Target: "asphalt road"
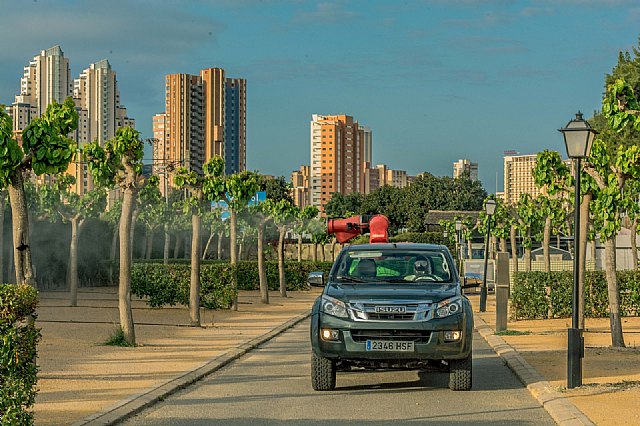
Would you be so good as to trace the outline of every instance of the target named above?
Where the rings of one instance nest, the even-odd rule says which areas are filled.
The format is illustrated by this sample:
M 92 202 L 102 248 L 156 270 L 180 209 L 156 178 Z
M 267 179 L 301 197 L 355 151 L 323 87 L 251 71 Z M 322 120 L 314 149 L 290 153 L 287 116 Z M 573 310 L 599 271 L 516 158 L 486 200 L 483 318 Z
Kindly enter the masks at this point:
M 448 389 L 448 374 L 407 371 L 338 373 L 336 390 L 332 392 L 316 392 L 312 390 L 309 377 L 310 365 L 309 323 L 306 321 L 216 373 L 130 419 L 126 425 L 223 425 L 227 426 L 254 425 L 396 425 L 427 423 L 442 425 L 555 425 L 553 421 L 478 334 L 474 335 L 474 365 L 473 390 L 468 392 L 453 392 Z

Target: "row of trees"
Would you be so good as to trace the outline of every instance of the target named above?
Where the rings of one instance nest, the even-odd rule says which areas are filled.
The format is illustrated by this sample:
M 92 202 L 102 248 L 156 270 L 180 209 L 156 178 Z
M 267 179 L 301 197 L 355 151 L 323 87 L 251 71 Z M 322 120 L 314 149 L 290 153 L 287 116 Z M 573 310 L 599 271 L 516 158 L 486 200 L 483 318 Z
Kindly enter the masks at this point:
M 230 260 L 234 266 L 237 262 L 237 218 L 242 215 L 245 222 L 259 231 L 258 245 L 263 246 L 265 225 L 272 222 L 278 230 L 278 252 L 281 294 L 286 297 L 286 284 L 284 280 L 284 236 L 289 229 L 301 235 L 307 228 L 326 234 L 323 227 L 315 218 L 318 212 L 316 208 L 298 209 L 293 206 L 283 178 L 266 180 L 256 173 L 247 171 L 229 176 L 223 176 L 224 164 L 222 159 L 216 157 L 204 165 L 204 174 L 200 176 L 186 169 L 177 169 L 174 183 L 187 191 L 175 191 L 169 200 L 164 199 L 158 188 L 159 179 L 155 176 L 145 179 L 142 175 L 143 142 L 138 132 L 131 128 L 118 129 L 115 137 L 101 146 L 96 142 L 86 145 L 80 152 L 68 136 L 77 126 L 77 116 L 73 102 L 69 99 L 62 104 L 52 103 L 42 117 L 33 120 L 23 132 L 22 146 L 14 139 L 11 120 L 0 107 L 0 188 L 9 190 L 12 211 L 13 253 L 17 282 L 35 286 L 29 239 L 29 221 L 32 216 L 71 223 L 71 238 L 68 273 L 72 305 L 76 305 L 78 284 L 77 267 L 78 237 L 88 219 L 100 216 L 111 224 L 114 231 L 111 254 L 112 261 L 119 250 L 119 301 L 120 325 L 129 344 L 136 344 L 131 305 L 131 266 L 133 246 L 133 231 L 137 222 L 144 224 L 146 231 L 146 257 L 150 257 L 154 233 L 165 224 L 164 263 L 169 259 L 169 230 L 186 230 L 187 222 L 184 215 L 176 214 L 176 208 L 190 216 L 192 274 L 191 281 L 190 316 L 192 325 L 199 325 L 199 277 L 200 259 L 203 255 L 200 232 L 203 220 L 211 231 L 210 243 L 214 233 L 218 234 L 219 246 L 224 228 L 221 210 L 211 209 L 212 201 L 225 200 L 229 214 Z M 96 189 L 79 196 L 73 191 L 74 177 L 65 174 L 74 156 L 87 163 Z M 261 289 L 263 302 L 268 303 L 268 296 L 262 246 L 257 251 L 261 272 Z M 29 192 L 29 179 L 33 175 L 52 175 L 49 183 Z M 248 202 L 261 188 L 271 195 L 267 201 L 247 209 Z M 120 192 L 121 198 L 105 213 L 107 189 Z M 233 284 L 237 290 L 237 276 Z
M 579 227 L 581 245 L 578 249 L 581 262 L 578 273 L 580 327 L 584 328 L 585 261 L 588 243 L 592 245 L 592 252 L 595 259 L 595 239 L 604 243 L 604 266 L 608 289 L 608 297 L 612 347 L 625 347 L 620 311 L 620 294 L 616 276 L 616 238 L 622 227 L 629 229 L 631 237 L 631 249 L 634 270 L 638 270 L 637 248 L 636 237 L 640 229 L 640 48 L 634 48 L 632 52 L 619 53 L 617 64 L 605 79 L 605 92 L 602 111 L 596 111 L 589 122 L 599 133 L 593 144 L 589 158 L 581 164 L 581 183 L 580 206 L 574 206 L 574 171 L 563 162 L 558 152 L 546 151 L 538 154 L 533 176 L 542 193 L 536 197 L 524 194 L 516 205 L 505 205 L 499 199 L 491 230 L 493 240 L 499 239 L 502 250 L 506 250 L 506 238 L 510 236 L 513 258 L 517 258 L 516 249 L 516 234 L 520 235 L 524 250 L 525 270 L 530 270 L 532 240 L 542 241 L 545 272 L 550 270 L 549 249 L 552 235 L 572 235 L 573 208 L 581 208 L 581 223 Z M 475 228 L 484 235 L 489 218 L 482 212 L 477 224 L 467 223 L 468 230 Z M 454 224 L 446 222 L 445 227 L 451 228 Z
M 367 195 L 356 193 L 345 195 L 335 193 L 325 207 L 325 211 L 328 217 L 348 217 L 355 214 L 384 214 L 390 219 L 390 231 L 394 232 L 403 228 L 411 232 L 425 232 L 425 214 L 430 210 L 443 210 L 476 211 L 481 210 L 483 201 L 487 195 L 480 182 L 471 180 L 467 171 L 462 177 L 454 179 L 449 177 L 436 177 L 429 173 L 425 173 L 419 176 L 408 186 L 404 188 L 385 186 L 379 188 Z

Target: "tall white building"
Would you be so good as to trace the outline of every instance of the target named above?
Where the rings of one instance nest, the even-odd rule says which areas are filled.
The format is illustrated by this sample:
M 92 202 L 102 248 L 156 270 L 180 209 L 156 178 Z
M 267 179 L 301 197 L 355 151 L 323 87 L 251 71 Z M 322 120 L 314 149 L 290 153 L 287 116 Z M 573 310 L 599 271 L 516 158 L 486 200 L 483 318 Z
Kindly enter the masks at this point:
M 509 155 L 504 157 L 504 191 L 503 200 L 508 204 L 516 204 L 519 200 L 521 194 L 526 193 L 535 197 L 541 192 L 535 183 L 532 172 L 535 167 L 537 157 L 534 153 L 530 155 Z
M 30 61 L 29 65 L 25 66 L 23 75 L 20 80 L 20 92 L 15 97 L 14 103 L 8 108 L 8 112 L 12 115 L 14 132 L 20 133 L 32 120 L 45 112 L 48 105 L 55 101 L 61 103 L 72 94 L 73 82 L 71 78 L 69 62 L 58 45 L 42 51 Z
M 478 180 L 478 163 L 474 163 L 467 159 L 459 159 L 458 161 L 453 163 L 453 178 L 455 179 L 461 177 L 465 171 L 469 171 L 470 178 L 473 182 Z

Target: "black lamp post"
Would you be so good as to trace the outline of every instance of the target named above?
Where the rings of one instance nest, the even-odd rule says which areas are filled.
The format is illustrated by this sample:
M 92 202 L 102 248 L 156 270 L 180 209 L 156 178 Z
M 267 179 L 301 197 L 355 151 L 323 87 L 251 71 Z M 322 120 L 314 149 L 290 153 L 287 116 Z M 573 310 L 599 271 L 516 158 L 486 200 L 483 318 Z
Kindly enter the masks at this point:
M 568 329 L 567 388 L 574 388 L 582 385 L 582 359 L 584 355 L 584 342 L 582 331 L 579 327 L 578 309 L 579 299 L 578 280 L 579 282 L 580 246 L 579 232 L 580 224 L 580 189 L 581 159 L 588 157 L 597 131 L 592 128 L 583 118 L 582 112 L 578 111 L 576 118 L 570 121 L 565 127 L 559 130 L 563 135 L 568 157 L 576 160 L 575 175 L 574 230 L 574 264 L 572 306 L 572 327 Z
M 487 292 L 487 280 L 488 258 L 489 240 L 490 236 L 491 228 L 492 217 L 495 212 L 496 208 L 496 201 L 492 199 L 488 199 L 485 203 L 485 212 L 488 218 L 487 223 L 488 221 L 487 232 L 485 238 L 484 263 L 484 267 L 483 282 L 481 287 L 480 304 L 480 312 L 486 312 Z
M 462 223 L 460 220 L 456 220 L 455 224 L 457 248 L 457 254 L 459 258 L 460 269 L 459 271 L 462 275 L 463 273 L 463 267 L 462 244 L 462 239 L 461 235 L 462 227 Z

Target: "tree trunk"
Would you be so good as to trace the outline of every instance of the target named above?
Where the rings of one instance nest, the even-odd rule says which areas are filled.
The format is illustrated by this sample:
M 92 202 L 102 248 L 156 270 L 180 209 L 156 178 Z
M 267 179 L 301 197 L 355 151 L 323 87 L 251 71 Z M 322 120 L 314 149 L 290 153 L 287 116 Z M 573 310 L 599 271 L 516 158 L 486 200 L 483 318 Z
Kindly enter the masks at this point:
M 319 243 L 313 243 L 313 249 L 312 258 L 313 262 L 317 262 L 318 260 L 317 252 L 318 244 Z
M 4 189 L 0 191 L 0 282 L 5 283 L 9 282 L 9 280 L 5 281 L 4 276 L 4 226 L 5 208 L 6 192 Z
M 119 233 L 118 229 L 114 226 L 110 253 L 109 276 L 110 284 L 113 284 L 114 272 L 115 261 L 117 248 L 118 237 Z
M 472 259 L 472 242 L 470 238 L 468 241 L 467 239 L 467 255 L 468 259 Z
M 531 263 L 531 247 L 526 247 L 525 250 L 524 256 L 525 272 L 531 272 L 531 268 L 532 264 Z
M 136 195 L 134 189 L 129 187 L 124 189 L 122 208 L 119 230 L 120 234 L 120 259 L 119 282 L 119 308 L 120 324 L 126 341 L 131 345 L 135 345 L 135 334 L 131 304 L 131 285 L 132 241 L 131 243 L 132 233 L 133 212 L 135 205 L 135 199 Z
M 174 249 L 173 258 L 176 259 L 178 258 L 180 247 L 181 243 L 182 233 L 178 231 L 176 231 L 176 239 L 174 245 Z
M 9 193 L 12 212 L 13 246 L 13 251 L 16 279 L 17 284 L 25 284 L 36 287 L 36 282 L 33 270 L 29 237 L 29 230 L 28 209 L 24 187 L 24 183 L 22 171 L 18 170 L 14 175 L 9 187 Z
M 605 273 L 607 281 L 609 304 L 612 347 L 618 348 L 625 347 L 622 328 L 620 313 L 619 292 L 616 274 L 616 250 L 615 237 L 605 241 Z
M 268 305 L 269 301 L 268 285 L 264 261 L 264 223 L 259 223 L 257 227 L 257 255 L 259 278 L 259 285 L 261 298 L 261 302 Z
M 510 234 L 511 248 L 512 253 L 511 255 L 514 262 L 514 272 L 517 273 L 518 271 L 518 260 L 516 240 L 516 230 L 515 226 L 511 226 L 510 230 Z
M 146 249 L 146 259 L 151 259 L 152 257 L 153 245 L 154 235 L 155 233 L 153 229 L 148 229 L 147 234 L 147 239 L 146 244 L 147 242 Z
M 209 236 L 202 256 L 202 260 L 206 260 L 208 252 L 209 252 L 210 245 L 212 241 L 215 234 L 213 231 L 212 231 Z
M 166 265 L 168 264 L 169 255 L 170 247 L 170 235 L 168 231 L 168 224 L 165 223 L 164 228 L 164 238 L 163 259 L 163 264 Z
M 184 251 L 184 259 L 187 259 L 189 256 L 189 236 L 191 236 L 187 233 L 186 232 L 183 239 Z
M 230 222 L 230 263 L 232 267 L 232 287 L 234 295 L 233 294 L 232 310 L 237 311 L 238 309 L 238 297 L 237 292 L 238 290 L 237 273 L 236 267 L 238 262 L 237 255 L 236 239 L 237 237 L 237 219 L 235 210 L 230 208 L 229 210 L 230 216 L 229 218 Z
M 297 250 L 297 261 L 300 262 L 301 262 L 302 258 L 302 233 L 300 233 L 298 237 Z
M 138 208 L 135 207 L 136 200 L 133 201 L 134 205 L 134 210 L 132 214 L 130 233 L 130 239 L 131 249 L 130 256 L 131 254 L 131 259 L 135 259 L 136 258 L 135 249 L 135 230 L 137 222 L 137 218 L 138 218 L 140 212 Z
M 200 316 L 200 268 L 201 244 L 200 240 L 201 220 L 200 216 L 197 214 L 192 214 L 192 230 L 191 253 L 190 301 L 189 303 L 190 311 L 190 325 L 198 327 L 201 325 Z
M 78 280 L 78 242 L 80 229 L 84 223 L 77 214 L 71 220 L 71 236 L 69 256 L 69 279 L 68 277 L 70 296 L 70 306 L 74 307 L 77 306 Z
M 501 236 L 500 241 L 500 251 L 503 252 L 507 252 L 507 245 L 506 238 L 502 238 Z
M 543 254 L 544 268 L 544 272 L 550 272 L 550 249 L 551 227 L 551 217 L 546 217 L 544 226 L 543 237 Z
M 637 233 L 638 219 L 637 217 L 632 221 L 630 238 L 631 240 L 631 248 L 632 254 L 633 270 L 638 272 L 638 263 L 637 240 Z
M 586 193 L 583 197 L 580 207 L 580 220 L 579 229 L 580 251 L 578 278 L 578 314 L 579 328 L 584 329 L 585 327 L 585 288 L 586 266 L 586 261 L 587 239 L 589 224 L 589 207 L 592 197 L 592 193 Z
M 243 260 L 243 259 L 244 241 L 241 239 L 238 244 L 238 260 Z
M 222 259 L 222 242 L 223 232 L 218 232 L 217 249 L 217 259 L 220 260 Z
M 321 252 L 321 256 L 322 262 L 324 262 L 326 261 L 325 252 L 325 246 L 324 244 L 320 244 Z
M 336 251 L 337 239 L 333 237 L 332 242 L 331 249 L 331 253 L 332 261 L 334 261 L 336 260 L 336 256 L 335 251 Z
M 278 248 L 278 267 L 279 273 L 280 295 L 287 298 L 286 285 L 284 254 L 285 246 L 284 241 L 286 233 L 286 226 L 279 226 L 278 229 L 279 233 Z

